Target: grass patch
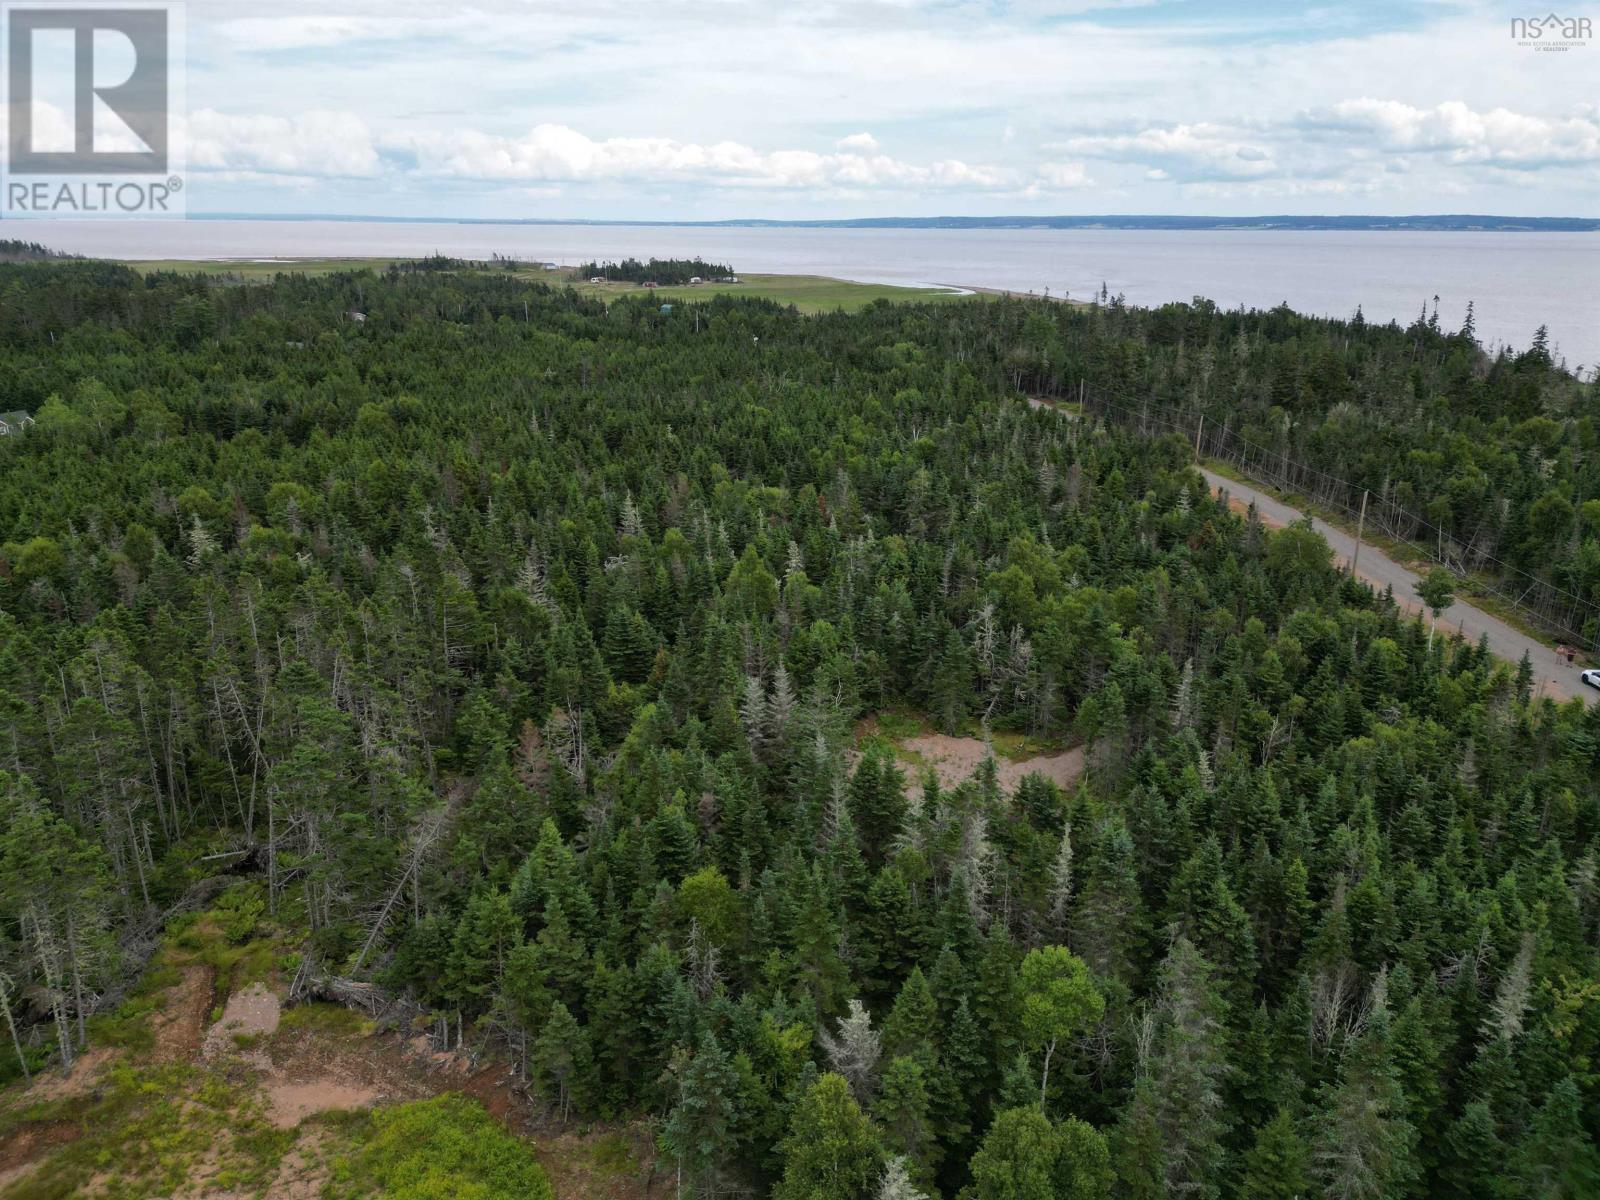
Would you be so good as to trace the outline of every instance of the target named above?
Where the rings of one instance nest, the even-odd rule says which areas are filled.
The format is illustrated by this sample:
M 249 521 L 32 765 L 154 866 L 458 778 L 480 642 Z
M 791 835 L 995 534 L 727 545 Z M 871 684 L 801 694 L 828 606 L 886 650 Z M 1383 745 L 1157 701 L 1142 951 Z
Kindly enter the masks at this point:
M 82 1104 L 76 1097 L 61 1097 L 56 1099 L 37 1101 L 6 1108 L 0 1112 L 0 1143 L 9 1142 L 28 1126 L 45 1126 L 61 1123 L 76 1124 L 82 1117 Z
M 1037 756 L 1060 753 L 1070 746 L 1064 738 L 1042 738 L 1015 731 L 998 731 L 991 728 L 989 732 L 995 755 L 999 758 L 1014 762 L 1025 762 Z M 981 738 L 983 734 L 981 726 L 971 731 L 971 736 Z
M 232 259 L 212 260 L 125 260 L 123 264 L 143 274 L 166 272 L 203 275 L 243 282 L 269 282 L 277 276 L 288 274 L 315 276 L 340 272 L 367 270 L 382 271 L 394 263 L 406 260 L 391 258 L 286 258 L 265 260 Z
M 553 1190 L 531 1147 L 511 1135 L 476 1102 L 455 1094 L 364 1112 L 345 1126 L 358 1145 L 335 1160 L 327 1194 L 332 1200 L 352 1200 L 380 1196 L 390 1200 L 433 1200 L 440 1197 L 460 1197 L 466 1200 L 553 1200 Z
M 279 1034 L 301 1034 L 311 1032 L 338 1038 L 356 1038 L 368 1036 L 375 1030 L 375 1023 L 357 1011 L 334 1003 L 315 1002 L 295 1006 L 283 1012 L 279 1024 Z
M 265 919 L 265 907 L 259 884 L 242 883 L 225 892 L 210 910 L 175 923 L 175 931 L 170 937 L 174 960 L 203 963 L 215 969 L 217 1008 L 211 1020 L 218 1019 L 227 996 L 255 982 L 270 983 L 283 957 L 281 932 Z
M 607 1177 L 618 1177 L 633 1173 L 637 1168 L 628 1139 L 622 1133 L 613 1131 L 597 1137 L 590 1143 L 589 1154 L 592 1167 L 600 1174 Z
M 163 1006 L 166 990 L 182 981 L 182 973 L 170 960 L 170 950 L 163 950 L 149 966 L 128 998 L 113 1011 L 92 1017 L 87 1022 L 90 1044 L 120 1047 L 138 1054 L 147 1051 L 154 1046 L 154 1035 L 150 1025 L 150 1017 Z
M 879 300 L 895 302 L 942 302 L 977 298 L 961 292 L 944 289 L 857 283 L 817 275 L 742 275 L 738 284 L 707 283 L 698 285 L 677 285 L 648 289 L 630 283 L 610 282 L 595 284 L 569 275 L 556 277 L 556 281 L 568 283 L 581 293 L 607 300 L 634 299 L 670 303 L 692 300 L 707 300 L 715 296 L 754 297 L 794 306 L 804 313 L 854 311 Z
M 886 710 L 877 714 L 874 719 L 877 735 L 895 741 L 913 738 L 932 732 L 932 726 L 925 718 L 918 714 L 904 710 Z
M 547 271 L 535 267 L 516 272 L 520 279 L 560 286 L 572 286 L 581 293 L 603 299 L 636 298 L 664 303 L 707 299 L 719 295 L 756 297 L 794 306 L 805 313 L 857 310 L 878 300 L 921 302 L 979 298 L 958 290 L 860 283 L 820 276 L 762 274 L 741 276 L 738 284 L 673 285 L 650 289 L 622 282 L 593 284 L 569 271 Z M 407 258 L 376 257 L 372 258 L 311 258 L 191 260 L 124 260 L 124 264 L 143 274 L 162 272 L 197 274 L 239 283 L 266 283 L 281 275 L 315 276 L 362 270 L 383 271 Z M 495 270 L 485 262 L 482 270 Z
M 152 1068 L 113 1067 L 93 1097 L 72 1099 L 82 1136 L 56 1149 L 30 1173 L 0 1193 L 4 1200 L 58 1200 L 84 1194 L 91 1180 L 101 1179 L 101 1193 L 127 1200 L 172 1196 L 194 1182 L 203 1168 L 221 1187 L 253 1190 L 265 1186 L 294 1137 L 268 1124 L 259 1105 L 219 1076 L 202 1074 L 189 1065 L 170 1064 Z M 58 1119 L 36 1108 L 19 1115 L 34 1119 Z

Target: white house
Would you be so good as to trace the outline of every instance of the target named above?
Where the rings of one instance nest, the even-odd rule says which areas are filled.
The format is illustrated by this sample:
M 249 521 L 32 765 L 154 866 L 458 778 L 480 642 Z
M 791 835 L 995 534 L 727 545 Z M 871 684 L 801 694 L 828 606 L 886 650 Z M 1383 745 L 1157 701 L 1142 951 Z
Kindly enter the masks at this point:
M 34 424 L 34 420 L 27 411 L 17 410 L 0 414 L 0 436 L 9 436 L 19 434 L 26 428 Z

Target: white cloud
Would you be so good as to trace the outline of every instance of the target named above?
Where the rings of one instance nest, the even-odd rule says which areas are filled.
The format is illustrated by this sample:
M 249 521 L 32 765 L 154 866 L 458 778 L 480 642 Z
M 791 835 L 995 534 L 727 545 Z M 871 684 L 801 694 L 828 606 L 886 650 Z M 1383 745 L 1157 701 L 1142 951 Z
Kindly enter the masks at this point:
M 1098 135 L 1070 138 L 1052 147 L 1078 154 L 1135 164 L 1162 171 L 1164 177 L 1192 180 L 1251 179 L 1273 174 L 1277 168 L 1271 152 L 1257 143 L 1240 139 L 1238 132 L 1210 122 L 1146 128 L 1129 135 Z
M 1600 120 L 1591 107 L 1571 117 L 1555 119 L 1515 112 L 1502 107 L 1478 113 L 1461 101 L 1447 101 L 1429 108 L 1420 108 L 1397 101 L 1358 98 L 1301 114 L 1296 124 L 1312 133 L 1362 139 L 1390 152 L 1444 154 L 1451 162 L 1521 167 L 1563 164 L 1600 163 Z
M 880 143 L 870 132 L 858 132 L 839 139 L 835 144 L 840 150 L 872 152 L 880 149 Z
M 1082 188 L 1090 185 L 1092 181 L 1088 176 L 1085 164 L 1078 162 L 1047 162 L 1040 165 L 1037 170 L 1038 183 L 1049 190 L 1065 190 Z
M 852 135 L 839 143 L 853 148 L 824 153 L 805 149 L 760 150 L 732 140 L 703 144 L 660 137 L 593 138 L 566 125 L 542 124 L 519 136 L 505 137 L 472 130 L 376 134 L 351 113 L 312 112 L 292 121 L 277 117 L 228 115 L 203 109 L 188 122 L 189 165 L 215 182 L 277 182 L 302 186 L 317 178 L 389 178 L 414 184 L 486 182 L 515 186 L 528 197 L 560 196 L 565 185 L 606 184 L 649 186 L 676 183 L 717 188 L 793 190 L 860 196 L 876 191 L 944 191 L 1026 196 L 1083 189 L 1094 184 L 1083 161 L 1047 160 L 1028 167 L 1003 167 L 948 158 L 920 164 L 866 149 L 867 135 Z
M 1016 186 L 1014 171 L 951 159 L 919 165 L 879 153 L 860 153 L 854 149 L 830 153 L 791 148 L 764 152 L 733 140 L 705 144 L 662 137 L 619 137 L 596 139 L 563 124 L 540 124 L 520 136 L 500 136 L 473 130 L 397 134 L 384 142 L 385 148 L 411 156 L 417 171 L 428 176 L 504 181 L 583 182 L 622 180 L 657 182 L 680 180 L 720 186 L 781 188 L 912 187 L 994 189 Z
M 291 119 L 273 116 L 236 116 L 205 109 L 191 115 L 187 127 L 189 168 L 207 171 L 238 171 L 299 176 L 370 177 L 377 174 L 381 164 L 372 136 L 363 119 L 349 113 L 309 111 Z
M 1485 0 L 1419 6 L 1369 16 L 1327 5 L 1308 13 L 1245 13 L 1236 7 L 1162 3 L 1135 23 L 1106 14 L 1123 0 L 696 0 L 544 0 L 479 0 L 456 10 L 420 0 L 282 0 L 270 17 L 244 17 L 234 0 L 189 0 L 189 93 L 196 107 L 275 115 L 278 126 L 207 131 L 205 170 L 375 181 L 326 186 L 331 208 L 472 214 L 561 187 L 551 215 L 802 216 L 948 211 L 1039 211 L 1066 195 L 1076 211 L 1173 211 L 1195 197 L 1307 196 L 1305 211 L 1327 211 L 1326 197 L 1380 193 L 1391 212 L 1477 205 L 1476 211 L 1586 212 L 1600 189 L 1592 64 L 1585 55 L 1532 55 L 1511 44 L 1504 15 Z M 323 109 L 357 115 L 362 126 L 328 140 L 297 116 L 312 95 Z M 246 207 L 242 187 L 207 205 Z M 736 103 L 758 81 L 763 103 Z M 893 131 L 890 153 L 870 131 Z

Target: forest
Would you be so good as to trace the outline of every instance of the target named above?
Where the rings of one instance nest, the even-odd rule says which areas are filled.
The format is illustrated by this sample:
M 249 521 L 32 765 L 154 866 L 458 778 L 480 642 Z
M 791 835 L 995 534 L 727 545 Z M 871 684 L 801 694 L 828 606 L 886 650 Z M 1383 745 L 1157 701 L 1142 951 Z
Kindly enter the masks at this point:
M 646 263 L 630 257 L 619 262 L 590 262 L 582 264 L 575 271 L 580 278 L 595 278 L 639 284 L 652 282 L 663 285 L 682 285 L 694 278 L 717 279 L 734 276 L 735 272 L 727 265 L 708 262 L 699 258 L 685 259 L 661 259 L 652 257 Z
M 609 304 L 499 271 L 357 271 L 253 285 L 71 260 L 0 265 L 0 408 L 32 411 L 37 424 L 0 448 L 0 1081 L 69 1064 L 142 970 L 163 916 L 224 870 L 255 881 L 274 920 L 297 932 L 305 975 L 358 981 L 415 1004 L 436 1043 L 501 1053 L 551 1122 L 647 1120 L 683 1194 L 785 1200 L 1556 1197 L 1600 1195 L 1600 710 L 1533 697 L 1529 665 L 1498 662 L 1341 573 L 1309 527 L 1272 530 L 1209 494 L 1187 441 L 1025 403 L 1088 389 L 1216 415 L 1344 472 L 1411 491 L 1454 535 L 1594 593 L 1600 578 L 1596 395 L 1541 348 L 1488 354 L 1465 332 L 1174 304 L 1156 310 L 998 298 L 807 316 L 755 299 Z M 1003 787 L 994 755 L 952 787 L 861 729 L 896 713 L 953 733 L 1083 747 L 1085 774 L 1069 788 L 1036 774 Z
M 1013 383 L 1045 394 L 1074 396 L 1076 387 L 1193 430 L 1203 417 L 1208 443 L 1220 435 L 1274 479 L 1283 474 L 1295 490 L 1327 502 L 1353 524 L 1364 489 L 1372 527 L 1525 602 L 1555 630 L 1587 646 L 1600 645 L 1600 557 L 1592 550 L 1600 525 L 1600 376 L 1593 364 L 1575 373 L 1557 358 L 1542 327 L 1525 350 L 1486 352 L 1476 338 L 1471 304 L 1461 330 L 1440 329 L 1436 301 L 1407 327 L 1368 325 L 1359 309 L 1348 322 L 1305 318 L 1285 308 L 1249 313 L 1223 311 L 1205 301 L 1138 311 L 1113 300 L 1082 323 L 1116 331 L 1111 340 L 1062 334 L 1037 323 L 1015 352 Z
M 74 257 L 40 244 L 13 239 L 0 239 L 0 263 L 30 262 L 43 260 Z

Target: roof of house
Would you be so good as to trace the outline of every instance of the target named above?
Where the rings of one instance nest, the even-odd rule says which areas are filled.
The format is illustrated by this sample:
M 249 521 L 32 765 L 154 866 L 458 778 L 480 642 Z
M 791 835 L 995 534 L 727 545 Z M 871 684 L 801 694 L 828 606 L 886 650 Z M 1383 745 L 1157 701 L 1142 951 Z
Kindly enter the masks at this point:
M 33 421 L 31 414 L 21 409 L 8 412 L 0 413 L 0 422 L 9 425 L 16 425 Z

